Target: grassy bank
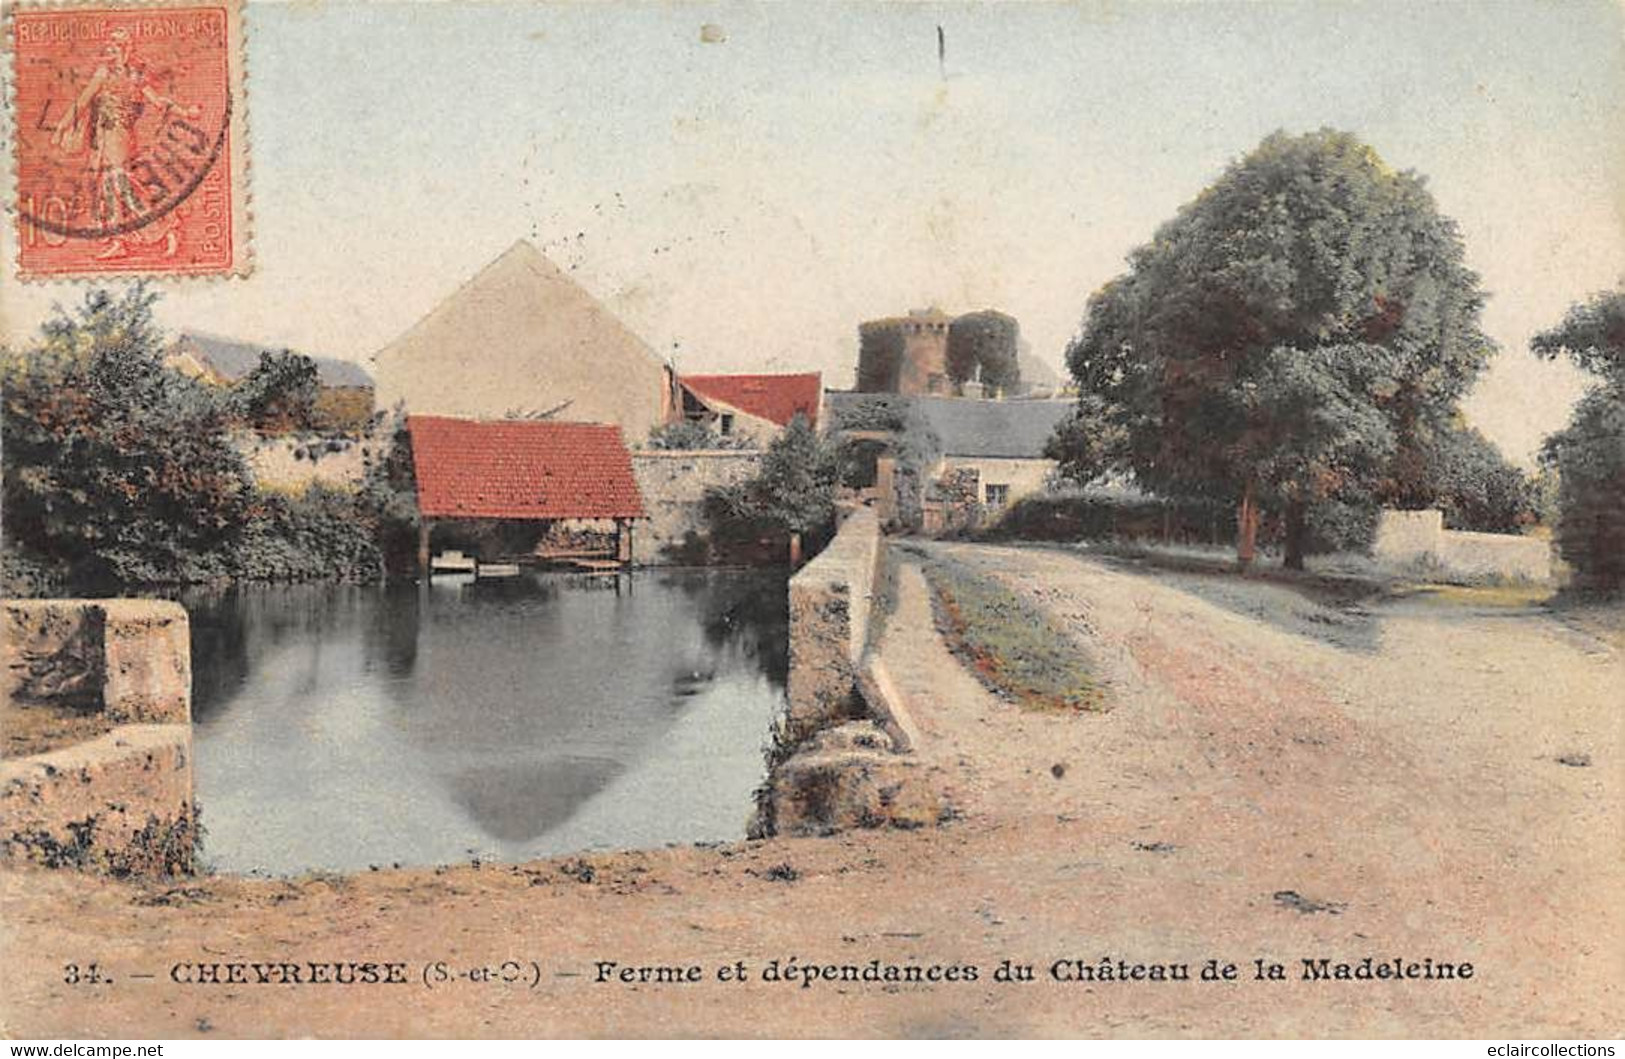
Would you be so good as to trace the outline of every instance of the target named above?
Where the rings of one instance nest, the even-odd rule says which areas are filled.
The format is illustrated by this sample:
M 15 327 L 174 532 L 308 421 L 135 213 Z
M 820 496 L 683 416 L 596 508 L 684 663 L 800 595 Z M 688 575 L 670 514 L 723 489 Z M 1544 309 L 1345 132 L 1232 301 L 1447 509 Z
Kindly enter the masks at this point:
M 1047 613 L 1028 603 L 996 579 L 976 572 L 961 563 L 916 553 L 932 590 L 933 611 L 938 628 L 952 652 L 996 694 L 1024 709 L 1048 712 L 1092 712 L 1106 709 L 1103 692 L 1092 676 L 1085 655 Z

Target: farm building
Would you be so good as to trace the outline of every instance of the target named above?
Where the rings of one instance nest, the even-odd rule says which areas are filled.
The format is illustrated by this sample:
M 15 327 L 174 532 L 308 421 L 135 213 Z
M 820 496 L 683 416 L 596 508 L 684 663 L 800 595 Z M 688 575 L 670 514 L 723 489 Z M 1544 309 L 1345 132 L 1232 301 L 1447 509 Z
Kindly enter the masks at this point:
M 627 562 L 631 557 L 633 521 L 645 517 L 645 507 L 619 427 L 607 424 L 516 420 L 484 420 L 413 414 L 407 418 L 420 520 L 418 556 L 420 568 L 428 570 L 434 549 L 453 546 L 489 562 Z

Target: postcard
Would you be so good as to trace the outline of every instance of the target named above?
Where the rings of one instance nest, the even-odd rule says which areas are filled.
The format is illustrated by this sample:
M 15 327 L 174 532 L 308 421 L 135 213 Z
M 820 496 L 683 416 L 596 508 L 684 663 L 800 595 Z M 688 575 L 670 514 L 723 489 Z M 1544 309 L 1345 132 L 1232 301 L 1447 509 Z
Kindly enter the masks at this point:
M 1479 1039 L 1558 1042 L 1591 1056 L 1624 1031 L 1625 287 L 1625 12 L 1614 3 L 469 3 L 14 0 L 4 8 L 1 267 L 0 1030 L 25 1041 L 663 1037 Z

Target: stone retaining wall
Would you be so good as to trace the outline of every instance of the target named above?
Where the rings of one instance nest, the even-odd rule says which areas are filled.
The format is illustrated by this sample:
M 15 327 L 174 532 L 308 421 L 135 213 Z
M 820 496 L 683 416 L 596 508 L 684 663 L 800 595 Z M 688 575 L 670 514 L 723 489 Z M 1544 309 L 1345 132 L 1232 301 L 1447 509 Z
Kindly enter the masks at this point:
M 710 550 L 703 508 L 705 493 L 713 487 L 739 484 L 757 475 L 762 454 L 758 451 L 714 450 L 690 451 L 641 450 L 632 452 L 632 468 L 648 517 L 634 524 L 632 560 L 640 565 L 706 562 Z
M 29 600 L 0 602 L 0 703 L 9 729 L 43 732 L 40 752 L 0 760 L 0 857 L 117 873 L 178 873 L 190 870 L 196 841 L 191 762 L 189 627 L 186 612 L 176 603 L 142 600 Z M 90 738 L 52 736 L 55 731 L 82 732 L 90 721 L 107 730 Z
M 787 720 L 781 737 L 791 752 L 772 769 L 761 795 L 752 833 L 760 836 L 825 834 L 855 828 L 928 826 L 944 818 L 945 799 L 923 764 L 912 756 L 919 734 L 870 641 L 871 618 L 884 571 L 885 545 L 876 511 L 863 507 L 849 516 L 827 548 L 790 580 L 790 667 Z
M 797 742 L 816 730 L 845 719 L 863 715 L 857 691 L 860 664 L 867 642 L 869 621 L 883 544 L 875 511 L 864 507 L 851 514 L 825 549 L 789 581 L 789 637 L 790 671 L 788 685 L 790 736 Z

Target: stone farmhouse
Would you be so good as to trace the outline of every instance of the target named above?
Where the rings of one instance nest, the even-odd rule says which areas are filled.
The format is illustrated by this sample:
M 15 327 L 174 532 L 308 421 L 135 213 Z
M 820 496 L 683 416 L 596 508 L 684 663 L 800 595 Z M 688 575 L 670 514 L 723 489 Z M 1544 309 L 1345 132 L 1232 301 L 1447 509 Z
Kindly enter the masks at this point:
M 518 242 L 445 299 L 424 318 L 374 355 L 380 406 L 389 410 L 402 403 L 408 413 L 485 419 L 542 418 L 618 425 L 624 437 L 638 441 L 668 418 L 670 403 L 665 365 L 645 343 L 584 289 L 526 241 Z
M 685 419 L 704 422 L 721 434 L 743 434 L 765 442 L 799 413 L 816 420 L 822 384 L 818 374 L 770 375 L 679 375 L 595 297 L 526 241 L 520 240 L 444 300 L 425 317 L 374 356 L 381 408 L 403 405 L 407 413 L 483 419 L 538 419 L 615 424 L 628 444 L 638 446 L 655 427 Z
M 1000 509 L 1026 496 L 1043 491 L 1058 465 L 1044 454 L 1045 445 L 1059 423 L 1076 408 L 1075 402 L 1064 400 L 1019 400 L 997 401 L 925 397 L 919 399 L 919 409 L 937 442 L 939 457 L 927 472 L 929 480 L 942 480 L 953 474 L 974 487 L 975 500 L 989 509 Z
M 1071 400 L 1037 399 L 990 399 L 831 392 L 824 396 L 831 426 L 850 446 L 859 467 L 854 484 L 862 500 L 873 505 L 884 522 L 919 520 L 919 527 L 932 533 L 975 519 L 995 518 L 1004 507 L 1047 488 L 1058 464 L 1043 453 L 1052 432 L 1076 407 Z M 900 491 L 904 472 L 923 486 L 920 511 L 908 516 Z

